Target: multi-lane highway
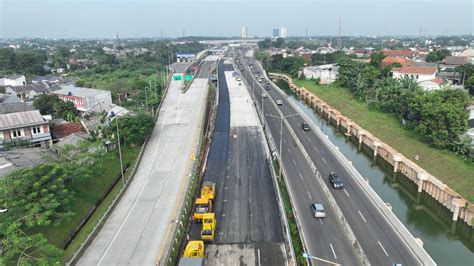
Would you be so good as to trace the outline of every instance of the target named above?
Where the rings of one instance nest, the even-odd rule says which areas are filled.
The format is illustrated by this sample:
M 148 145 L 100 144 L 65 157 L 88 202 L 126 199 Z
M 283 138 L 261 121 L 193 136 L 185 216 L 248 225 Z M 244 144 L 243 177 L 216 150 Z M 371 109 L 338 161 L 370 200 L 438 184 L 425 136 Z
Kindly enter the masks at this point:
M 301 127 L 304 120 L 300 114 L 286 118 L 287 120 L 312 161 L 321 174 L 332 195 L 335 199 L 368 259 L 372 265 L 390 265 L 400 263 L 404 265 L 417 265 L 421 263 L 404 241 L 395 231 L 372 201 L 365 193 L 349 171 L 342 164 L 322 141 L 313 129 L 309 131 L 303 131 Z M 331 259 L 344 264 L 354 264 L 349 261 L 341 261 L 341 259 L 354 259 L 353 254 L 347 250 L 347 240 L 339 234 L 334 233 L 343 229 L 330 216 L 334 215 L 329 207 L 328 216 L 319 227 L 318 221 L 311 217 L 309 207 L 310 203 L 319 202 L 325 203 L 322 197 L 321 189 L 315 179 L 315 175 L 310 170 L 309 166 L 287 128 L 284 125 L 283 134 L 283 161 L 298 217 L 302 225 L 303 233 L 307 248 L 311 255 Z M 265 92 L 270 96 L 261 102 L 262 86 L 254 79 L 253 72 L 264 73 L 259 65 L 251 58 L 246 59 L 254 65 L 251 70 L 246 63 L 243 73 L 248 83 L 255 84 L 254 89 L 258 107 L 263 102 L 265 113 L 275 116 L 281 115 L 270 101 L 282 100 L 283 104 L 277 107 L 284 116 L 299 114 L 303 111 L 294 108 L 290 103 L 285 94 L 272 84 L 270 90 Z M 344 178 L 344 189 L 338 190 L 332 189 L 327 180 L 328 176 L 333 170 Z M 266 116 L 266 120 L 275 141 L 278 144 L 280 132 L 280 119 Z
M 310 255 L 336 263 L 347 265 L 356 265 L 361 263 L 349 241 L 328 200 L 321 189 L 314 180 L 314 174 L 311 168 L 306 162 L 303 154 L 298 148 L 290 133 L 286 127 L 283 127 L 282 136 L 283 166 L 289 186 L 289 190 L 294 204 L 304 237 L 304 241 Z M 279 151 L 280 133 L 280 127 L 281 123 L 278 111 L 271 102 L 271 98 L 262 98 L 262 90 L 259 86 L 257 81 L 253 79 L 253 75 L 247 65 L 246 68 L 242 73 L 250 87 L 258 88 L 250 92 L 255 94 L 256 102 L 259 107 L 263 104 L 266 121 L 277 147 Z M 327 217 L 323 219 L 316 219 L 313 214 L 310 205 L 313 203 L 322 203 L 325 207 L 327 213 Z M 297 114 L 294 112 L 291 114 L 284 114 L 289 115 Z

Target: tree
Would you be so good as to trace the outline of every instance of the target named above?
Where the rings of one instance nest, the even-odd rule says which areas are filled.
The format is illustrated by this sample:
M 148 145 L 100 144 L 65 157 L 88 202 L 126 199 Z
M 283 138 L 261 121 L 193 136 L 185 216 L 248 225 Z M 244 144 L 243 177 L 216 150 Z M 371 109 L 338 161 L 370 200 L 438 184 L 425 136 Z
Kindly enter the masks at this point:
M 371 65 L 376 68 L 381 69 L 382 69 L 382 62 L 385 57 L 383 51 L 379 51 L 381 52 L 372 53 L 370 56 L 370 65 Z
M 466 80 L 465 84 L 465 88 L 468 89 L 470 94 L 473 95 L 474 95 L 474 75 L 472 76 L 471 76 Z
M 17 230 L 10 230 L 5 236 L 1 243 L 4 248 L 3 253 L 3 262 L 7 265 L 59 265 L 63 251 L 48 242 L 48 241 L 42 234 L 26 235 L 23 231 Z
M 62 118 L 68 121 L 75 121 L 79 116 L 79 111 L 77 110 L 72 102 L 64 102 L 56 95 L 41 94 L 34 98 L 33 106 L 39 110 L 41 114 L 46 115 L 52 115 L 55 117 Z
M 266 49 L 270 48 L 272 46 L 272 42 L 271 39 L 267 38 L 262 41 L 259 41 L 258 44 L 259 49 L 263 50 Z
M 118 125 L 120 134 L 121 144 L 133 146 L 143 144 L 146 138 L 151 132 L 155 123 L 153 117 L 141 112 L 134 116 L 130 115 L 118 118 L 115 119 L 111 121 L 109 126 L 106 130 L 106 133 L 108 136 L 116 141 L 116 123 L 118 119 Z
M 450 51 L 446 49 L 441 49 L 443 50 L 435 50 L 431 52 L 427 55 L 426 60 L 428 62 L 436 62 L 444 60 L 446 56 L 450 55 L 451 53 Z
M 275 43 L 274 46 L 274 47 L 279 48 L 283 48 L 285 44 L 285 39 L 280 37 L 281 38 L 277 38 Z

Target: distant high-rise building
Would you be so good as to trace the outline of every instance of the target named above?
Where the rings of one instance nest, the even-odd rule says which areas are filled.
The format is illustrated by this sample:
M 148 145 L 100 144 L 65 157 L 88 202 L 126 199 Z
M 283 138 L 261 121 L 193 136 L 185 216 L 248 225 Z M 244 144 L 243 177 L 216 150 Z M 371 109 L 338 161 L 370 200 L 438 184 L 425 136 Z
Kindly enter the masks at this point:
M 241 38 L 244 39 L 248 38 L 247 32 L 247 28 L 246 26 L 242 26 L 241 29 Z
M 280 37 L 282 38 L 286 38 L 287 36 L 287 29 L 286 27 L 282 27 L 280 30 Z
M 277 38 L 280 37 L 280 32 L 279 28 L 273 28 L 272 35 L 273 38 Z

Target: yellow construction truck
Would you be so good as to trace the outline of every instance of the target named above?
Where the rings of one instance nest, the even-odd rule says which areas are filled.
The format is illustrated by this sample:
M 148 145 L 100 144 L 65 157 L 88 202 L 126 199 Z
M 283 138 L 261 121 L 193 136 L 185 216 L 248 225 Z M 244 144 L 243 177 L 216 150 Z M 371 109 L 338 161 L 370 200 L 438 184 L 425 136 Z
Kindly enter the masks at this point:
M 201 198 L 206 198 L 212 200 L 216 199 L 215 198 L 215 183 L 207 181 L 205 182 L 203 182 L 203 184 L 201 188 Z
M 215 214 L 213 213 L 205 213 L 204 215 L 203 213 L 202 223 L 201 238 L 203 241 L 212 242 L 214 241 L 214 234 L 216 225 Z
M 202 241 L 189 241 L 184 251 L 183 257 L 180 259 L 179 266 L 198 266 L 204 265 L 204 242 Z
M 203 217 L 203 214 L 212 212 L 212 200 L 205 198 L 204 198 L 200 197 L 202 198 L 197 198 L 195 202 L 195 210 L 193 215 L 193 219 L 197 222 L 201 222 Z

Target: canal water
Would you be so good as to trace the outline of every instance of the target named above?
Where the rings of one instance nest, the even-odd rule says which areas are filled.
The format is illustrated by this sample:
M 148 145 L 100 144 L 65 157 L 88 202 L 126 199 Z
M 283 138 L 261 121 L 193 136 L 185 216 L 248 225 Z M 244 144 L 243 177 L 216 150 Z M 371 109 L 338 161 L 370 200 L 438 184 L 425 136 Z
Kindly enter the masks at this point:
M 290 99 L 304 110 L 309 116 L 350 161 L 353 165 L 364 177 L 368 179 L 371 186 L 383 200 L 391 205 L 393 211 L 414 237 L 419 238 L 423 241 L 424 247 L 438 265 L 474 265 L 474 230 L 462 221 L 455 222 L 451 221 L 452 213 L 425 193 L 418 193 L 416 185 L 403 175 L 393 173 L 393 167 L 381 159 L 373 160 L 373 151 L 365 147 L 359 148 L 357 141 L 349 138 L 342 132 L 337 132 L 335 126 L 329 123 L 306 105 L 294 92 L 290 90 L 286 82 L 278 80 L 277 85 L 286 92 Z

